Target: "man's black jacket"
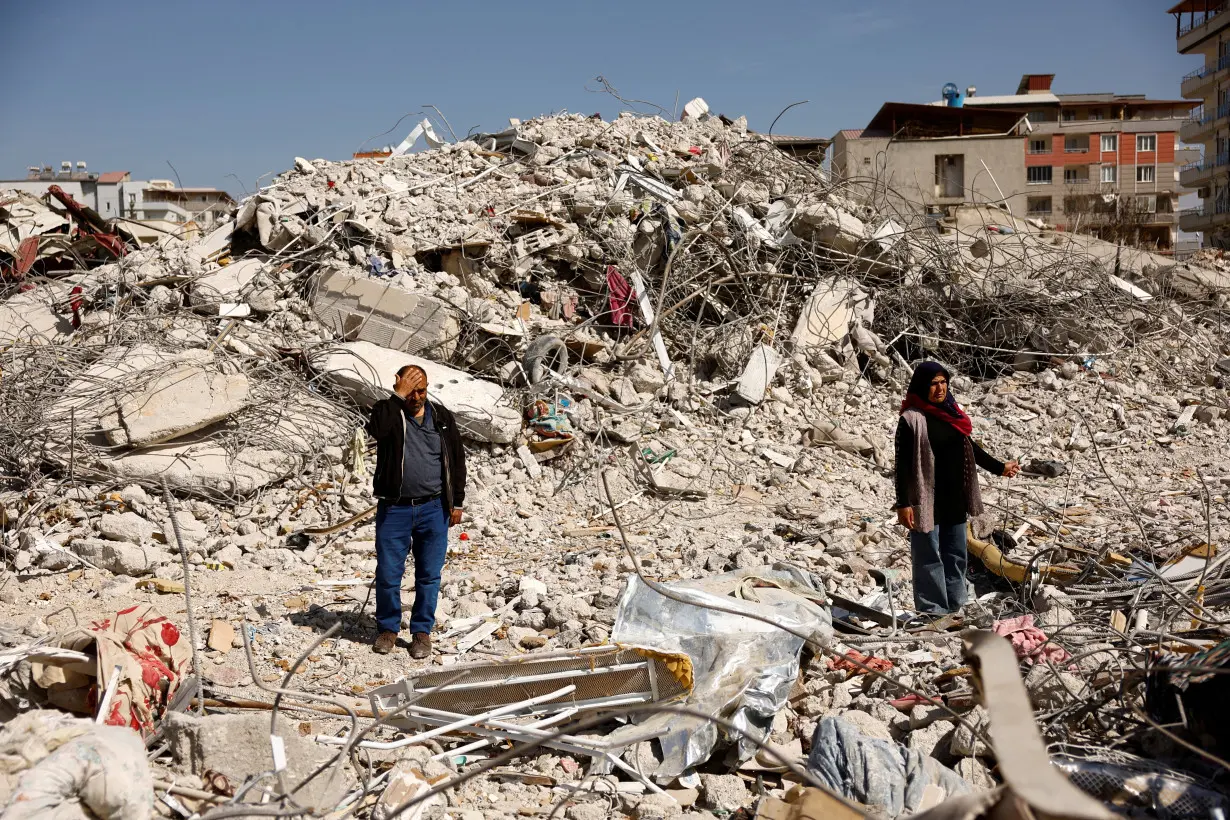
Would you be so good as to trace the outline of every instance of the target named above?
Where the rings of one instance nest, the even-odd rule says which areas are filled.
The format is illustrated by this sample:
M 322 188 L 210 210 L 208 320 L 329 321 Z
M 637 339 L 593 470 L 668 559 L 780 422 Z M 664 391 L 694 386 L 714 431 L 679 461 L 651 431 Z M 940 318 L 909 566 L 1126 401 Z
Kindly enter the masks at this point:
M 402 482 L 406 418 L 403 411 L 405 403 L 401 396 L 393 395 L 374 404 L 365 429 L 377 442 L 377 462 L 373 485 L 374 494 L 381 499 L 397 499 L 400 495 Z M 441 438 L 442 495 L 447 516 L 454 508 L 464 507 L 466 479 L 465 454 L 453 414 L 440 404 L 429 402 L 434 427 Z

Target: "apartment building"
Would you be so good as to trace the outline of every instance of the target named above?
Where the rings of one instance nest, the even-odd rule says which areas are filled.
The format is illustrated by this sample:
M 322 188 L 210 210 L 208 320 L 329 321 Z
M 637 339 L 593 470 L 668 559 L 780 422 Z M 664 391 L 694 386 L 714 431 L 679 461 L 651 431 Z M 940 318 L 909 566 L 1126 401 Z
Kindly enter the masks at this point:
M 64 161 L 58 170 L 49 165 L 28 166 L 26 178 L 0 179 L 0 190 L 16 189 L 41 197 L 46 195 L 52 185 L 57 185 L 78 202 L 93 209 L 104 219 L 122 219 L 129 223 L 129 230 L 146 239 L 157 239 L 160 234 L 185 235 L 185 225 L 191 230 L 208 230 L 233 210 L 236 203 L 226 191 L 212 188 L 179 188 L 170 180 L 133 180 L 127 171 L 96 173 L 88 170 L 87 163 Z
M 1177 51 L 1181 54 L 1202 56 L 1203 65 L 1186 74 L 1181 80 L 1180 91 L 1182 98 L 1201 101 L 1180 133 L 1183 140 L 1203 145 L 1203 158 L 1185 165 L 1179 170 L 1182 184 L 1199 191 L 1201 206 L 1183 211 L 1180 215 L 1180 225 L 1184 230 L 1203 232 L 1205 247 L 1230 248 L 1230 13 L 1230 4 L 1222 0 L 1185 0 L 1169 10 L 1176 20 Z
M 956 200 L 1002 203 L 1013 215 L 1040 218 L 1061 229 L 1083 232 L 1168 251 L 1174 247 L 1178 232 L 1177 203 L 1180 190 L 1176 163 L 1179 129 L 1188 123 L 1193 103 L 1183 100 L 1150 100 L 1142 95 L 1090 94 L 1056 94 L 1052 89 L 1054 74 L 1031 74 L 1023 76 L 1014 95 L 978 96 L 974 87 L 955 99 L 930 103 L 925 107 L 1000 115 L 1001 119 L 982 123 L 1001 130 L 997 138 L 962 139 L 962 150 L 950 161 L 964 169 L 962 174 L 929 161 L 919 143 L 937 138 L 916 125 L 900 133 L 892 131 L 877 150 L 884 173 L 913 189 L 929 176 L 937 191 L 915 199 L 915 205 L 931 212 Z M 834 141 L 833 169 L 840 173 L 867 173 L 875 164 L 862 160 L 871 146 L 854 147 L 839 135 Z M 857 140 L 884 138 L 882 119 L 860 134 Z M 1001 141 L 1008 136 L 1016 137 L 1017 150 L 1011 158 Z M 912 106 L 915 117 L 928 117 L 922 106 Z M 841 154 L 852 150 L 859 154 L 855 164 Z M 946 197 L 934 196 L 943 185 Z M 979 170 L 991 179 L 977 179 Z

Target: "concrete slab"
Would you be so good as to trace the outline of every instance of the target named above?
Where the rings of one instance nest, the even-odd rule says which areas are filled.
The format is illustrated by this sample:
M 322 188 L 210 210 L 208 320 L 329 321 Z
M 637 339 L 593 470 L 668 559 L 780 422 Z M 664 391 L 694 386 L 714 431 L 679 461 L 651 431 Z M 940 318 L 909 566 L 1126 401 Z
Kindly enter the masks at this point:
M 53 310 L 52 305 L 68 298 L 67 289 L 43 286 L 30 291 L 18 293 L 0 305 L 0 345 L 9 345 L 15 343 L 61 343 L 73 333 L 70 311 L 62 315 Z
M 285 397 L 280 407 L 263 404 L 237 413 L 232 424 L 243 429 L 251 441 L 261 442 L 261 446 L 239 446 L 223 437 L 224 431 L 216 424 L 170 442 L 150 445 L 136 451 L 116 452 L 77 449 L 76 470 L 79 477 L 107 478 L 159 489 L 164 476 L 174 491 L 205 498 L 244 497 L 303 468 L 307 461 L 327 446 L 342 444 L 351 434 L 359 419 L 339 415 L 336 406 L 305 393 Z M 49 449 L 49 456 L 67 464 L 69 456 L 67 445 Z
M 311 362 L 312 367 L 366 408 L 389 395 L 395 373 L 403 366 L 413 364 L 424 368 L 429 376 L 429 398 L 442 404 L 455 414 L 461 431 L 466 435 L 481 441 L 511 443 L 521 430 L 521 415 L 505 403 L 503 389 L 499 386 L 438 363 L 403 352 L 381 347 L 365 340 L 338 345 Z
M 223 267 L 193 282 L 188 302 L 194 306 L 210 305 L 225 302 L 235 302 L 240 301 L 242 290 L 250 284 L 265 268 L 266 264 L 263 260 L 253 259 L 242 259 Z
M 448 358 L 454 353 L 460 324 L 456 311 L 445 303 L 429 295 L 402 290 L 389 282 L 356 270 L 332 268 L 320 273 L 316 279 L 313 307 L 320 321 L 346 340 L 368 342 L 388 349 L 414 354 L 430 354 Z
M 734 391 L 739 398 L 750 404 L 758 404 L 763 400 L 781 362 L 781 356 L 772 348 L 766 345 L 759 345 L 754 349 Z
M 114 411 L 105 415 L 101 421 L 110 444 L 136 447 L 170 441 L 201 429 L 241 411 L 249 400 L 249 381 L 243 374 L 223 374 L 214 365 L 183 362 L 151 374 L 148 380 L 117 393 L 114 398 Z

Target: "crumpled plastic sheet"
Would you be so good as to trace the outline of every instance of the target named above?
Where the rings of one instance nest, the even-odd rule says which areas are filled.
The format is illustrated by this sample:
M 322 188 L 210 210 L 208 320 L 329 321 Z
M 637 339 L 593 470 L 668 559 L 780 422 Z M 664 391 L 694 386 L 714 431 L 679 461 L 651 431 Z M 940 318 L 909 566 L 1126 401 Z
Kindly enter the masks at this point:
M 618 607 L 611 641 L 687 655 L 691 658 L 696 681 L 684 705 L 731 721 L 741 731 L 730 738 L 740 761 L 748 760 L 759 747 L 742 732 L 761 740 L 767 737 L 773 718 L 784 707 L 798 673 L 803 639 L 771 624 L 778 623 L 825 645 L 833 639 L 832 620 L 821 585 L 806 570 L 780 563 L 738 570 L 706 579 L 662 585 L 689 601 L 685 603 L 661 595 L 635 576 L 631 577 Z M 657 740 L 664 758 L 651 776 L 665 783 L 708 759 L 719 741 L 719 729 L 713 722 L 679 714 L 657 714 L 639 722 L 626 735 L 643 735 L 649 727 L 663 730 Z M 706 603 L 768 618 L 772 623 L 710 609 Z M 607 737 L 616 742 L 624 728 Z
M 833 791 L 866 805 L 875 813 L 892 818 L 917 811 L 922 803 L 926 786 L 933 784 L 943 789 L 948 797 L 971 792 L 968 783 L 955 772 L 930 757 L 891 741 L 865 736 L 852 724 L 839 717 L 827 717 L 820 722 L 814 733 L 807 768 Z
M 1163 773 L 1105 762 L 1058 756 L 1052 760 L 1081 790 L 1102 801 L 1116 813 L 1133 818 L 1163 818 L 1167 820 L 1202 820 L 1206 818 L 1230 816 L 1230 799 L 1217 792 Z
M 0 735 L 0 813 L 7 820 L 83 820 L 97 818 L 104 820 L 149 820 L 153 815 L 153 781 L 146 757 L 145 744 L 137 733 L 126 727 L 99 725 L 88 719 L 72 718 L 55 711 L 28 712 L 7 723 Z

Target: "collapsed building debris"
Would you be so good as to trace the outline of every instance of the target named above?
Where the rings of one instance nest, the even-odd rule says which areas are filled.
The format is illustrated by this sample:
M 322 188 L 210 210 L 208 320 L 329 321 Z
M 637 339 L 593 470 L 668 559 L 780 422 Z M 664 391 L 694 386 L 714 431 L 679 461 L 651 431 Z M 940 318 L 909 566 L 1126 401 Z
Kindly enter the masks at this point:
M 1016 798 L 1050 815 L 1092 817 L 1063 776 L 1114 808 L 1161 815 L 1156 795 L 1182 793 L 1212 811 L 1220 804 L 1227 582 L 1227 263 L 1209 253 L 1184 262 L 1048 229 L 979 203 L 956 207 L 932 225 L 870 200 L 694 99 L 685 118 L 549 116 L 450 144 L 423 127 L 392 157 L 341 162 L 307 158 L 241 203 L 230 221 L 190 243 L 173 239 L 69 267 L 27 267 L 0 302 L 0 551 L 0 715 L 55 707 L 145 739 L 147 772 L 128 781 L 161 816 L 238 816 L 248 803 L 285 816 L 429 816 L 702 817 L 760 808 L 808 786 L 844 813 L 934 811 L 985 813 Z M 427 369 L 430 394 L 455 413 L 472 457 L 464 523 L 450 540 L 432 662 L 369 653 L 374 501 L 362 416 L 406 363 Z M 1030 465 L 1021 478 L 985 482 L 986 516 L 970 522 L 972 603 L 938 622 L 913 617 L 908 545 L 893 525 L 889 441 L 912 362 L 941 359 L 981 441 Z M 66 226 L 56 210 L 4 196 L 0 253 Z M 1008 724 L 984 650 L 962 652 L 960 628 L 1004 633 L 993 667 L 1023 676 Z M 24 725 L 12 720 L 0 737 L 1 803 L 49 757 L 8 757 Z M 156 608 L 159 637 L 117 655 L 102 634 Z M 856 794 L 836 785 L 854 755 L 895 761 L 891 775 Z M 1057 768 L 1031 746 L 1032 783 L 998 733 L 1036 724 Z M 199 658 L 185 659 L 192 610 Z M 1069 799 L 1062 808 L 1039 797 L 1038 784 Z

